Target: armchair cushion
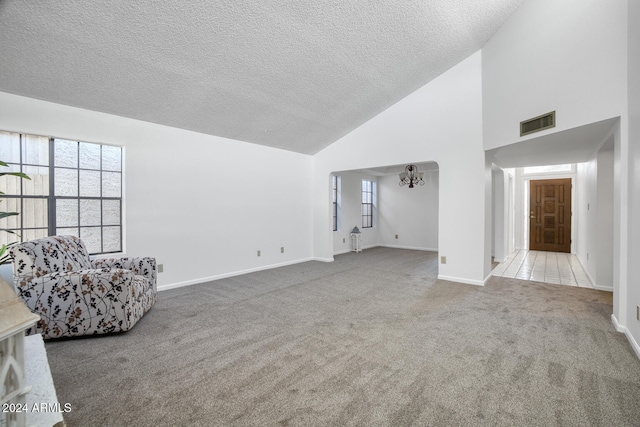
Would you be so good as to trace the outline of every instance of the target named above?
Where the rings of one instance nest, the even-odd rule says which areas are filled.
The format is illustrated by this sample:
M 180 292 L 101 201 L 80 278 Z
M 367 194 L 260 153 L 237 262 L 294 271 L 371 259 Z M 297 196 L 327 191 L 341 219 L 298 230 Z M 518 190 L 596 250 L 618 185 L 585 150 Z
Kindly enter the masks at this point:
M 40 332 L 44 338 L 52 338 L 107 333 L 129 330 L 156 302 L 156 263 L 154 258 L 128 258 L 91 260 L 81 240 L 72 236 L 53 236 L 47 238 L 23 243 L 13 247 L 11 253 L 14 260 L 14 279 L 18 294 L 32 311 L 42 317 L 34 329 L 26 333 Z
M 18 250 L 13 251 L 14 261 L 14 268 L 19 270 L 21 275 L 39 277 L 53 272 L 72 271 L 92 268 L 90 257 L 83 242 L 79 239 L 72 236 L 51 236 L 46 238 L 25 242 L 20 244 Z

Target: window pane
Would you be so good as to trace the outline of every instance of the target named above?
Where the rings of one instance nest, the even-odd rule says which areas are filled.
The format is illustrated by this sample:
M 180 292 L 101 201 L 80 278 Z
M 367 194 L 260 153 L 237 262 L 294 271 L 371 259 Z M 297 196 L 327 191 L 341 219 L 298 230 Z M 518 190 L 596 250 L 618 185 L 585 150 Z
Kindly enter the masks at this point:
M 23 172 L 28 175 L 30 179 L 21 179 L 24 195 L 28 195 L 45 196 L 49 195 L 49 167 L 24 166 Z
M 72 228 L 57 228 L 56 230 L 56 234 L 59 235 L 67 235 L 79 237 L 79 229 L 76 227 Z
M 97 226 L 101 225 L 101 200 L 80 200 L 80 226 Z
M 81 227 L 80 232 L 80 237 L 85 244 L 89 253 L 92 254 L 98 253 L 102 251 L 101 246 L 101 227 Z
M 21 195 L 21 183 L 22 179 L 18 177 L 6 175 L 1 178 L 0 185 L 0 191 L 2 191 L 8 195 Z M 15 172 L 20 172 L 20 165 L 13 165 L 9 164 L 8 167 L 0 167 L 0 171 L 4 173 Z
M 47 199 L 37 199 L 27 198 L 23 200 L 24 211 L 22 213 L 22 217 L 23 227 L 28 228 L 48 228 L 48 216 Z
M 112 252 L 121 251 L 120 227 L 104 227 L 103 230 L 104 239 L 103 244 L 103 252 Z
M 55 168 L 55 178 L 54 182 L 55 188 L 55 196 L 61 196 L 78 197 L 78 170 L 69 169 Z
M 12 233 L 6 232 L 4 232 L 0 233 L 0 245 L 8 245 L 8 244 L 20 241 L 19 232 L 21 231 L 17 229 L 11 229 Z
M 112 171 L 121 171 L 121 161 L 122 151 L 121 147 L 117 147 L 104 145 L 102 147 L 102 169 Z
M 103 225 L 121 225 L 120 214 L 120 200 L 103 200 L 102 204 L 103 208 Z
M 19 215 L 21 212 L 21 207 L 20 198 L 2 198 L 1 202 L 3 211 L 8 212 L 17 212 Z M 7 229 L 15 229 L 20 227 L 20 221 L 19 216 L 14 215 L 0 219 L 0 228 Z M 4 232 L 0 232 L 0 234 L 5 234 Z
M 98 144 L 79 142 L 79 168 L 99 170 L 101 162 L 100 161 L 100 145 Z
M 40 136 L 24 135 L 23 138 L 23 157 L 22 162 L 27 164 L 42 165 L 49 165 L 49 138 Z
M 101 173 L 98 171 L 94 171 L 80 170 L 80 183 L 79 181 L 80 189 L 80 197 L 100 197 L 101 193 Z
M 48 233 L 48 229 L 44 228 L 46 229 L 26 229 L 22 232 L 21 239 L 23 241 L 27 241 L 47 237 Z
M 0 160 L 9 163 L 20 163 L 20 135 L 16 133 L 0 131 Z M 6 171 L 6 168 L 3 168 L 3 171 Z
M 121 197 L 121 173 L 113 172 L 103 172 L 102 183 L 102 197 Z
M 55 156 L 54 165 L 58 167 L 78 167 L 78 142 L 59 139 L 55 139 Z
M 78 218 L 79 213 L 78 210 L 78 199 L 58 199 L 56 202 L 56 221 L 58 227 L 66 227 L 77 226 L 79 225 Z

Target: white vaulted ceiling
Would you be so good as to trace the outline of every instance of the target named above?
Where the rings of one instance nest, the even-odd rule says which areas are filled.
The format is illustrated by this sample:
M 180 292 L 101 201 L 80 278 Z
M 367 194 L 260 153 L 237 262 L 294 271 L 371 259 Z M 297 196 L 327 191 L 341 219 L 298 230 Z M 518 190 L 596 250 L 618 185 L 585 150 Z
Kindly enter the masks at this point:
M 0 91 L 308 154 L 316 153 L 481 48 L 524 0 L 456 0 L 359 1 L 205 0 L 178 2 L 146 0 L 98 1 L 70 0 L 42 1 L 0 0 Z

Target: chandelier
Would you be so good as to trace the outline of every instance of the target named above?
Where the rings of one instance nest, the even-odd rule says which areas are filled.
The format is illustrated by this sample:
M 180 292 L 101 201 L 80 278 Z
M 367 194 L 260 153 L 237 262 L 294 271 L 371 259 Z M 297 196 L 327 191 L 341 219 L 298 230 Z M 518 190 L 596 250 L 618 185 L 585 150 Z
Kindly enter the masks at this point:
M 399 186 L 409 185 L 409 188 L 413 188 L 415 184 L 416 185 L 424 185 L 425 181 L 423 180 L 424 174 L 423 172 L 418 172 L 417 166 L 413 165 L 414 164 L 410 164 L 405 167 L 405 172 L 399 174 L 400 179 Z

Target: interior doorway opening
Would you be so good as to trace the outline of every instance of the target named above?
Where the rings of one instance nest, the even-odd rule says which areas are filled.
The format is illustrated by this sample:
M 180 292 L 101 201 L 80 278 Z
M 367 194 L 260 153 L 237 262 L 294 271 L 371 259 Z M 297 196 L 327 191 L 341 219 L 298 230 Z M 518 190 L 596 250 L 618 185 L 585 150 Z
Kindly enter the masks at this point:
M 514 209 L 514 246 L 516 250 L 530 250 L 530 180 L 535 179 L 547 179 L 572 178 L 571 206 L 571 254 L 575 255 L 597 289 L 614 291 L 614 277 L 620 274 L 620 260 L 616 248 L 620 248 L 622 237 L 615 219 L 619 216 L 621 199 L 619 177 L 616 173 L 622 160 L 620 150 L 620 123 L 617 117 L 604 120 L 507 145 L 486 151 L 487 159 L 503 171 L 514 174 L 514 204 L 507 209 Z
M 350 252 L 351 232 L 355 226 L 359 228 L 362 249 L 366 250 L 375 246 L 403 249 L 438 252 L 439 204 L 439 165 L 435 162 L 417 162 L 412 164 L 416 166 L 422 176 L 423 184 L 416 184 L 410 189 L 408 185 L 400 186 L 400 174 L 406 171 L 406 164 L 375 167 L 363 169 L 332 172 L 330 181 L 332 186 L 338 181 L 341 187 L 334 191 L 332 187 L 332 194 L 339 194 L 339 203 L 333 204 L 332 209 L 338 208 L 337 219 L 332 222 L 339 225 L 333 229 L 333 254 L 338 255 Z M 364 206 L 362 189 L 364 181 L 372 183 L 375 190 L 373 206 Z M 371 212 L 371 222 L 363 223 L 363 213 L 365 208 Z

